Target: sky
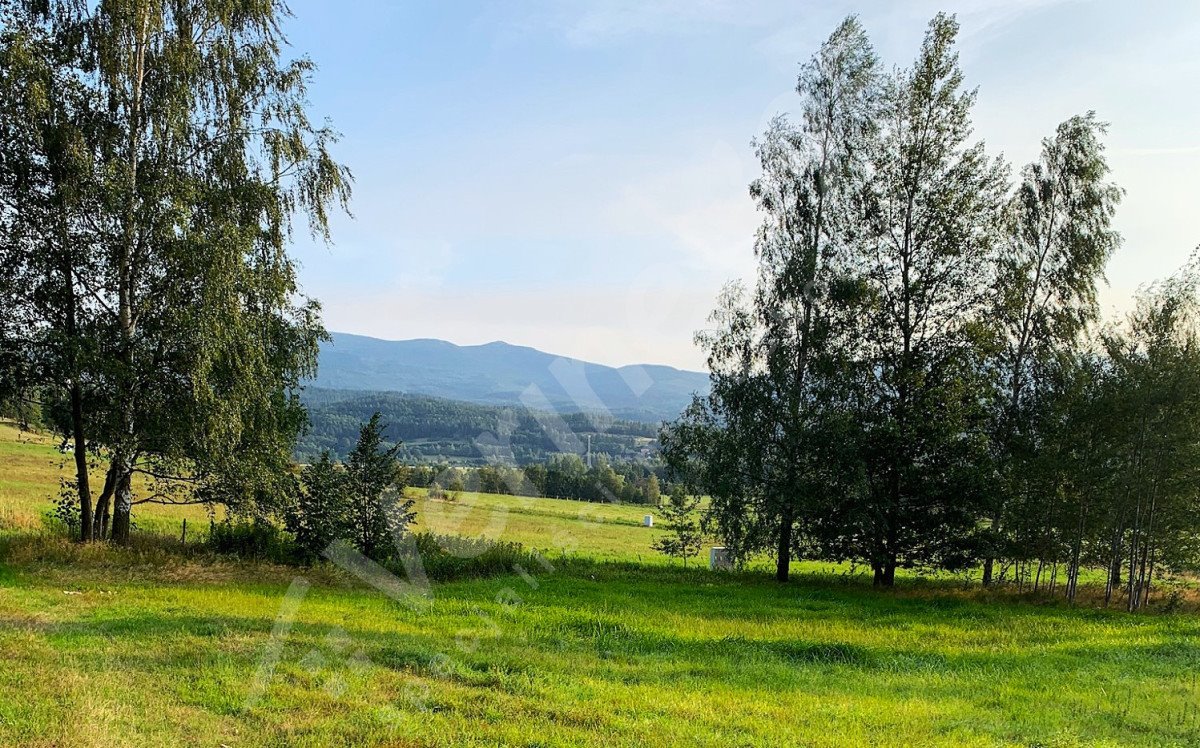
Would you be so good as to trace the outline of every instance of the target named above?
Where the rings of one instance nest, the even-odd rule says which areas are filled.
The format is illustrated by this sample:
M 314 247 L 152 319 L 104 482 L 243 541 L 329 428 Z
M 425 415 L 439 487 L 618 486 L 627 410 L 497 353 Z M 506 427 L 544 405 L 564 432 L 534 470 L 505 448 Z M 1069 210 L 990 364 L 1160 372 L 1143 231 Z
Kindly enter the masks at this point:
M 303 290 L 322 301 L 327 329 L 391 339 L 439 338 L 466 345 L 498 340 L 610 365 L 651 363 L 703 370 L 703 354 L 693 343 L 725 282 L 754 276 L 753 235 L 759 220 L 746 188 L 758 173 L 750 142 L 776 114 L 796 111 L 796 72 L 847 13 L 859 15 L 886 67 L 906 66 L 915 56 L 927 22 L 939 10 L 955 12 L 962 26 L 958 49 L 968 85 L 980 89 L 973 117 L 976 137 L 1017 169 L 1038 156 L 1041 139 L 1071 115 L 1092 110 L 1111 125 L 1107 145 L 1114 180 L 1127 191 L 1115 224 L 1126 240 L 1109 265 L 1101 301 L 1108 314 L 1120 314 L 1140 286 L 1175 272 L 1200 242 L 1200 4 L 1192 0 L 1017 0 L 826 2 L 803 0 L 534 0 L 495 2 L 424 0 L 293 0 L 287 31 L 295 54 L 307 55 L 319 66 L 310 89 L 312 111 L 344 135 L 334 152 L 356 175 L 352 216 L 335 219 L 333 245 L 297 240 Z

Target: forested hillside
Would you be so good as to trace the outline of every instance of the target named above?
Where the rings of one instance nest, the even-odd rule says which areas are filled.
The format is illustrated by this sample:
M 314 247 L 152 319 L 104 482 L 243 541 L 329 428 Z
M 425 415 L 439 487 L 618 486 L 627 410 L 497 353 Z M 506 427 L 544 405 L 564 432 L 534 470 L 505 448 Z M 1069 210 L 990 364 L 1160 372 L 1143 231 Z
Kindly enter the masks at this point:
M 657 425 L 621 420 L 595 413 L 556 414 L 517 407 L 490 406 L 431 397 L 385 392 L 368 393 L 310 388 L 303 394 L 312 421 L 310 429 L 297 443 L 297 457 L 306 463 L 327 450 L 344 458 L 354 446 L 362 425 L 376 412 L 381 413 L 387 439 L 404 441 L 400 456 L 407 462 L 450 462 L 464 465 L 481 464 L 491 458 L 509 458 L 519 465 L 541 462 L 554 453 L 585 453 L 590 437 L 593 454 L 604 454 L 617 461 L 649 457 L 657 453 Z
M 676 418 L 691 401 L 693 394 L 708 392 L 707 375 L 664 366 L 640 365 L 613 368 L 500 342 L 476 346 L 458 346 L 442 340 L 389 341 L 336 332 L 321 347 L 319 369 L 313 384 L 321 388 L 373 392 L 402 392 L 493 405 L 530 407 L 562 413 L 605 412 L 617 417 L 653 423 Z

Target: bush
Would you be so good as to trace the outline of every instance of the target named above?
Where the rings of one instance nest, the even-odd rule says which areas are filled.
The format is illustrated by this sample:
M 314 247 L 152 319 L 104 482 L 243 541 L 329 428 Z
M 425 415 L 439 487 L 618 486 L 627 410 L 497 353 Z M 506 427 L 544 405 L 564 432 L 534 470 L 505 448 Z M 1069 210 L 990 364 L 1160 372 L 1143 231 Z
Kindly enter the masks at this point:
M 70 493 L 65 488 L 61 495 L 55 499 L 54 508 L 46 512 L 45 519 L 47 525 L 52 531 L 61 532 L 73 538 L 78 538 L 80 531 L 81 519 L 78 499 Z
M 436 535 L 431 533 L 419 533 L 414 536 L 417 550 L 427 578 L 433 581 L 447 581 L 460 579 L 483 578 L 514 573 L 515 567 L 520 566 L 530 572 L 540 568 L 538 553 L 525 549 L 520 543 L 491 541 L 486 539 Z M 397 559 L 392 559 L 386 565 L 390 570 L 404 574 L 403 564 Z
M 248 520 L 229 520 L 212 524 L 207 542 L 209 549 L 216 553 L 236 556 L 243 558 L 263 559 L 279 563 L 286 563 L 294 560 L 301 556 L 293 539 L 272 523 L 262 519 Z
M 325 452 L 318 461 L 304 468 L 301 478 L 302 490 L 298 491 L 294 502 L 285 513 L 286 527 L 296 540 L 300 560 L 311 561 L 318 559 L 323 551 L 333 542 L 350 535 L 350 497 L 346 473 L 333 463 L 329 452 Z

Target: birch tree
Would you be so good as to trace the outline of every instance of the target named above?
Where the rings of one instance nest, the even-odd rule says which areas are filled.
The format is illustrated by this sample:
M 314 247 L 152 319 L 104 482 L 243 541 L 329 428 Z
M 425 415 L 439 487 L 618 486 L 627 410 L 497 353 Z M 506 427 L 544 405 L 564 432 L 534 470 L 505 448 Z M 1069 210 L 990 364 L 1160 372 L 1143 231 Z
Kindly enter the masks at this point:
M 861 144 L 873 125 L 878 62 L 859 22 L 851 16 L 838 27 L 800 74 L 797 89 L 802 98 L 802 123 L 794 124 L 778 116 L 754 146 L 763 172 L 750 191 L 764 217 L 754 245 L 759 267 L 756 288 L 751 295 L 731 285 L 712 318 L 716 328 L 697 335 L 698 343 L 707 350 L 712 380 L 711 396 L 696 403 L 683 420 L 664 432 L 665 451 L 676 466 L 703 464 L 700 475 L 691 476 L 713 498 L 711 509 L 721 535 L 736 555 L 770 549 L 776 558 L 776 578 L 786 582 L 797 547 L 797 532 L 816 511 L 827 485 L 815 445 L 820 413 L 817 362 L 834 349 L 851 292 L 843 281 L 847 204 L 857 185 Z
M 87 381 L 95 397 L 75 447 L 106 456 L 109 468 L 92 523 L 93 535 L 126 542 L 129 534 L 134 475 L 142 473 L 153 490 L 136 501 L 214 501 L 249 507 L 278 494 L 295 436 L 305 421 L 296 393 L 300 379 L 314 370 L 321 329 L 317 304 L 300 295 L 287 247 L 296 217 L 305 217 L 314 236 L 329 239 L 329 211 L 348 201 L 350 173 L 329 154 L 336 133 L 309 120 L 305 88 L 313 67 L 307 59 L 285 61 L 281 23 L 288 10 L 279 2 L 195 0 L 104 0 L 94 5 L 64 1 L 10 5 L 13 22 L 55 40 L 54 74 L 82 86 L 87 109 L 81 119 L 99 124 L 79 134 L 81 172 L 64 183 L 88 185 L 96 204 L 84 214 L 85 246 L 94 247 L 95 271 L 73 274 L 76 294 L 85 293 L 97 314 L 88 338 L 97 349 L 87 372 L 61 381 Z M 43 274 L 48 243 L 29 243 L 17 254 L 25 271 Z M 33 312 L 45 329 L 52 329 L 63 315 L 59 303 Z M 41 221 L 32 211 L 18 210 L 17 222 L 35 228 Z M 54 143 L 44 138 L 33 145 L 47 149 Z
M 954 45 L 959 26 L 952 16 L 939 15 L 932 20 L 914 66 L 891 75 L 884 83 L 879 133 L 869 142 L 870 177 L 861 194 L 862 233 L 857 244 L 857 262 L 872 298 L 858 356 L 865 383 L 862 404 L 862 454 L 868 486 L 844 531 L 858 556 L 872 565 L 877 585 L 892 586 L 898 565 L 962 563 L 971 552 L 967 546 L 983 502 L 980 468 L 987 460 L 981 396 L 990 385 L 980 376 L 989 341 L 981 323 L 991 282 L 988 270 L 995 246 L 1007 176 L 1002 163 L 989 159 L 981 143 L 972 144 L 970 115 L 976 92 L 965 88 Z
M 1100 547 L 1108 540 L 1107 566 L 1110 570 L 1105 600 L 1123 592 L 1128 611 L 1138 610 L 1148 600 L 1155 567 L 1169 558 L 1178 569 L 1196 564 L 1196 538 L 1200 530 L 1200 414 L 1200 265 L 1195 260 L 1182 272 L 1144 291 L 1124 325 L 1105 332 L 1104 344 L 1111 368 L 1107 417 L 1114 419 L 1111 468 L 1116 472 Z
M 1102 140 L 1107 127 L 1090 113 L 1063 121 L 1053 136 L 1043 141 L 1041 160 L 1025 167 L 1019 187 L 1010 204 L 1008 239 L 999 256 L 995 299 L 991 317 L 1001 332 L 1001 345 L 997 359 L 1001 387 L 995 432 L 1001 478 L 991 515 L 993 543 L 1003 546 L 1003 528 L 1013 520 L 1043 515 L 1036 503 L 1037 490 L 1027 484 L 1031 464 L 1039 448 L 1038 415 L 1053 395 L 1052 369 L 1079 346 L 1081 334 L 1097 317 L 1096 289 L 1108 261 L 1121 239 L 1110 225 L 1123 192 L 1110 181 Z M 992 583 L 995 550 L 984 561 L 983 584 Z

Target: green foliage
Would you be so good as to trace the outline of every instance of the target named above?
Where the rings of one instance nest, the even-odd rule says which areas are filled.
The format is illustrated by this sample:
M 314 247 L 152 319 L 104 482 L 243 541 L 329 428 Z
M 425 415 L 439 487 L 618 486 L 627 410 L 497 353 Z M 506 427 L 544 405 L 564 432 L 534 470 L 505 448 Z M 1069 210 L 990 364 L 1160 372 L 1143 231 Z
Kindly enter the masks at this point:
M 285 524 L 289 532 L 295 537 L 297 548 L 305 561 L 316 561 L 330 545 L 346 536 L 349 530 L 350 497 L 347 477 L 344 471 L 334 463 L 329 453 L 324 453 L 318 461 L 305 467 L 300 477 L 301 489 L 296 494 L 295 502 L 285 513 Z
M 872 129 L 879 74 L 877 60 L 859 22 L 848 17 L 802 69 L 797 85 L 804 117 L 798 126 L 778 117 L 754 145 L 763 173 L 749 189 L 764 217 L 754 245 L 759 267 L 756 287 L 749 298 L 739 285 L 726 288 L 712 317 L 713 328 L 696 336 L 707 352 L 711 379 L 711 395 L 698 399 L 682 420 L 664 431 L 662 439 L 668 463 L 712 497 L 710 513 L 736 560 L 767 550 L 776 553 L 778 578 L 786 580 L 798 526 L 803 533 L 822 510 L 832 474 L 817 446 L 835 407 L 825 378 L 837 369 L 841 353 L 837 334 L 854 318 L 850 252 L 866 137 Z
M 1096 285 L 1120 238 L 1110 225 L 1123 192 L 1111 183 L 1102 140 L 1106 127 L 1091 113 L 1064 121 L 1012 188 L 1005 166 L 972 140 L 971 113 L 977 94 L 966 86 L 955 47 L 959 26 L 951 15 L 932 19 L 913 66 L 885 75 L 856 19 L 846 19 L 804 68 L 798 84 L 804 118 L 798 125 L 777 118 L 755 146 L 763 171 L 750 193 L 765 215 L 755 246 L 760 271 L 752 293 L 735 284 L 725 291 L 700 342 L 707 350 L 713 388 L 660 436 L 668 465 L 712 497 L 709 516 L 736 560 L 772 552 L 783 580 L 793 557 L 865 563 L 881 585 L 892 585 L 898 568 L 964 569 L 982 558 L 990 582 L 996 558 L 1024 585 L 1056 587 L 1060 565 L 1067 570 L 1066 595 L 1073 598 L 1080 568 L 1094 562 L 1110 569 L 1109 595 L 1123 594 L 1132 609 L 1144 600 L 1157 563 L 1187 569 L 1197 556 L 1196 474 L 1200 474 L 1200 417 L 1193 413 L 1196 268 L 1150 290 L 1129 322 L 1089 341 L 1086 336 L 1097 317 Z
M 988 158 L 981 143 L 972 144 L 970 115 L 976 94 L 965 86 L 954 47 L 959 27 L 954 18 L 940 14 L 931 21 L 915 64 L 883 81 L 877 131 L 869 141 L 868 168 L 872 178 L 864 185 L 862 234 L 855 243 L 856 266 L 866 290 L 861 342 L 855 350 L 856 377 L 850 387 L 856 412 L 863 425 L 857 441 L 863 480 L 841 511 L 849 522 L 837 541 L 852 555 L 872 565 L 881 584 L 892 584 L 896 567 L 927 564 L 954 567 L 972 556 L 973 533 L 983 506 L 988 460 L 985 361 L 991 345 L 985 322 L 991 272 L 1006 185 L 1003 164 Z
M 375 413 L 361 429 L 360 436 L 345 465 L 346 489 L 349 497 L 348 528 L 351 538 L 358 549 L 368 557 L 379 558 L 387 556 L 415 518 L 413 510 L 414 501 L 404 498 L 401 467 L 395 457 L 401 445 L 385 446 L 380 413 Z
M 264 519 L 243 520 L 228 519 L 221 522 L 215 522 L 211 524 L 206 544 L 209 549 L 216 553 L 235 556 L 242 559 L 258 559 L 281 563 L 294 562 L 298 557 L 298 545 L 274 524 Z
M 1132 313 L 1074 351 L 1065 346 L 1050 361 L 1031 359 L 1030 371 L 1038 377 L 1023 390 L 1021 419 L 1012 421 L 1017 438 L 1002 443 L 1009 448 L 1010 467 L 1000 495 L 1007 500 L 997 535 L 998 556 L 1012 562 L 1018 584 L 1038 586 L 1045 569 L 1065 569 L 1064 595 L 1076 598 L 1079 576 L 1088 565 L 1106 569 L 1106 602 L 1121 598 L 1130 611 L 1145 606 L 1163 568 L 1184 571 L 1196 568 L 1200 558 L 1200 482 L 1200 375 L 1200 315 L 1196 314 L 1200 280 L 1195 260 L 1179 274 L 1144 291 Z
M 312 69 L 309 60 L 284 61 L 279 21 L 288 11 L 279 1 L 231 5 L 218 0 L 177 3 L 80 3 L 55 0 L 43 3 L 4 3 L 0 49 L 5 75 L 0 78 L 0 202 L 7 206 L 0 218 L 0 318 L 0 395 L 8 396 L 12 381 L 42 385 L 51 423 L 75 447 L 81 511 L 89 515 L 88 455 L 107 457 L 111 473 L 99 498 L 97 531 L 111 501 L 113 538 L 128 539 L 134 474 L 156 475 L 155 495 L 172 501 L 187 496 L 248 511 L 267 510 L 285 493 L 290 456 L 305 416 L 295 391 L 314 371 L 321 329 L 318 304 L 301 296 L 287 247 L 296 217 L 304 216 L 312 233 L 328 239 L 329 210 L 348 203 L 350 174 L 330 156 L 334 132 L 309 121 L 306 85 Z
M 1057 400 L 1065 403 L 1071 368 L 1079 365 L 1085 328 L 1097 318 L 1096 286 L 1105 264 L 1121 240 L 1110 224 L 1123 192 L 1105 179 L 1110 175 L 1101 139 L 1107 128 L 1091 113 L 1062 122 L 1054 136 L 1043 141 L 1042 158 L 1024 168 L 1019 186 L 1010 203 L 1006 241 L 999 259 L 991 317 L 1000 341 L 995 361 L 999 390 L 994 409 L 994 448 L 1001 480 L 993 487 L 989 541 L 992 546 L 985 568 L 985 583 L 992 581 L 992 555 L 1045 556 L 1050 534 L 1033 519 L 1047 514 L 1039 505 L 1045 495 L 1058 492 L 1063 482 L 1051 456 Z
M 1099 497 L 1103 511 L 1087 527 L 1098 534 L 1097 545 L 1109 545 L 1105 558 L 1110 568 L 1124 567 L 1124 590 L 1117 571 L 1109 579 L 1114 592 L 1123 592 L 1130 611 L 1143 606 L 1158 563 L 1181 569 L 1198 567 L 1200 559 L 1200 433 L 1200 255 L 1195 256 L 1181 273 L 1146 290 L 1123 325 L 1108 329 L 1102 336 L 1108 365 L 1097 389 L 1098 407 L 1111 418 L 1100 442 L 1091 446 L 1107 457 L 1110 481 Z
M 662 508 L 663 518 L 668 534 L 654 542 L 651 547 L 661 553 L 682 560 L 685 569 L 689 559 L 699 555 L 703 539 L 698 513 L 699 499 L 688 495 L 681 486 L 677 486 L 670 495 L 667 502 Z
M 328 451 L 317 461 L 304 468 L 295 500 L 284 514 L 286 527 L 294 537 L 301 556 L 308 561 L 317 560 L 335 541 L 348 540 L 363 554 L 378 561 L 392 556 L 399 540 L 415 520 L 414 502 L 404 497 L 403 470 L 395 458 L 400 444 L 386 446 L 383 436 L 384 427 L 378 413 L 361 426 L 358 442 L 344 465 L 336 464 Z
M 899 565 L 960 565 L 968 558 L 982 494 L 979 467 L 987 462 L 984 362 L 989 342 L 982 315 L 1004 187 L 1003 168 L 968 141 L 974 92 L 965 91 L 953 46 L 958 23 L 941 14 L 932 21 L 914 66 L 884 76 L 861 26 L 852 18 L 845 20 L 805 68 L 798 83 L 805 115 L 801 127 L 777 120 L 757 147 L 764 174 L 750 189 L 766 216 L 756 243 L 760 278 L 750 301 L 738 286 L 726 290 L 712 319 L 716 328 L 697 336 L 708 351 L 713 390 L 662 435 L 669 462 L 713 497 L 712 514 L 735 559 L 766 550 L 775 553 L 779 579 L 787 579 L 789 558 L 798 553 L 863 561 L 873 566 L 881 583 L 890 584 Z

